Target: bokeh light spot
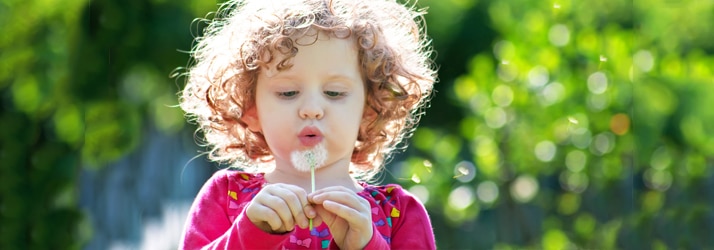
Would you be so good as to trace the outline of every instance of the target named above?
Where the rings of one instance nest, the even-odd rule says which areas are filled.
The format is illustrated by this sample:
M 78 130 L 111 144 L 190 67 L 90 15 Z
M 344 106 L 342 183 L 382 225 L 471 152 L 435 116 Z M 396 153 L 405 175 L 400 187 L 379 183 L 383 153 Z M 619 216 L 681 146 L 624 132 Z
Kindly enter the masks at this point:
M 557 149 L 554 143 L 546 140 L 547 141 L 542 141 L 537 144 L 536 143 L 535 150 L 534 150 L 536 158 L 537 158 L 541 161 L 546 162 L 548 162 L 552 161 L 557 151 Z
M 493 92 L 492 93 L 492 99 L 496 105 L 500 106 L 501 107 L 505 107 L 509 106 L 512 102 L 514 97 L 514 94 L 512 90 L 509 86 L 501 84 L 494 88 Z
M 654 190 L 665 191 L 670 188 L 671 184 L 672 184 L 673 178 L 672 174 L 668 171 L 657 170 L 652 168 L 649 169 L 642 175 L 646 186 Z
M 497 199 L 499 195 L 499 191 L 498 187 L 494 182 L 490 181 L 484 181 L 478 185 L 477 190 L 476 189 L 478 199 L 485 203 L 492 203 Z
M 454 82 L 454 93 L 460 101 L 465 102 L 471 99 L 478 91 L 478 86 L 475 80 L 471 77 L 467 77 L 463 76 L 457 78 Z
M 40 84 L 37 79 L 31 76 L 25 77 L 19 77 L 12 85 L 12 93 L 14 106 L 23 111 L 27 113 L 32 113 L 39 109 L 42 99 L 42 95 L 41 91 Z
M 454 168 L 454 178 L 463 183 L 469 182 L 475 178 L 476 174 L 476 169 L 473 163 L 466 161 L 462 161 L 458 163 L 457 163 L 455 167 Z
M 459 152 L 462 143 L 459 138 L 450 134 L 448 134 L 443 136 L 439 139 L 436 142 L 432 147 L 431 151 L 432 151 L 434 156 L 438 161 L 445 162 L 450 162 L 454 160 Z
M 580 206 L 581 200 L 580 196 L 572 193 L 565 193 L 560 196 L 560 198 L 558 204 L 558 211 L 562 214 L 566 215 L 570 215 L 574 213 L 578 210 Z
M 499 107 L 494 107 L 496 108 L 491 108 L 484 114 L 487 126 L 488 126 L 495 129 L 503 127 L 506 124 L 507 120 L 507 115 L 505 111 L 501 108 Z
M 153 114 L 153 120 L 157 127 L 162 131 L 171 134 L 179 132 L 183 127 L 185 123 L 183 113 L 181 109 L 177 105 L 175 98 L 172 94 L 166 94 L 156 98 L 151 102 L 153 109 L 151 110 Z
M 587 161 L 587 156 L 583 151 L 579 150 L 574 150 L 569 152 L 566 156 L 565 162 L 566 166 L 570 171 L 575 172 L 579 172 L 583 170 L 586 165 Z
M 554 45 L 560 47 L 567 45 L 570 39 L 570 32 L 568 28 L 564 25 L 562 24 L 556 24 L 550 28 L 548 35 L 549 41 Z
M 410 188 L 409 187 L 409 192 L 416 196 L 419 201 L 423 204 L 426 204 L 429 200 L 430 196 L 430 192 L 429 191 L 425 186 L 421 185 L 415 185 Z
M 668 168 L 672 162 L 672 157 L 669 152 L 665 146 L 661 146 L 654 151 L 651 157 L 650 163 L 652 167 L 653 168 L 657 170 L 664 170 Z
M 512 42 L 505 40 L 501 40 L 503 41 L 500 41 L 495 44 L 493 49 L 494 55 L 497 59 L 501 61 L 505 61 L 510 60 L 515 57 L 515 53 L 516 49 Z
M 654 64 L 654 58 L 650 51 L 646 50 L 639 50 L 639 51 L 635 53 L 634 58 L 633 56 L 634 63 L 640 70 L 644 72 L 648 72 L 653 68 Z
M 469 107 L 473 113 L 478 114 L 482 114 L 491 107 L 491 101 L 489 97 L 486 93 L 482 92 L 478 92 L 476 95 L 472 96 L 469 100 Z
M 548 71 L 545 67 L 541 66 L 536 66 L 528 72 L 528 80 L 530 87 L 535 88 L 539 88 L 545 85 L 549 80 L 549 75 Z
M 611 152 L 615 145 L 615 137 L 612 133 L 608 132 L 604 132 L 595 136 L 593 140 L 593 147 L 591 147 L 591 151 L 596 155 L 600 156 L 608 153 Z
M 560 178 L 560 183 L 563 188 L 568 191 L 576 193 L 581 193 L 587 189 L 589 183 L 589 179 L 587 175 L 582 172 L 573 172 L 566 170 L 561 173 Z
M 626 134 L 629 130 L 630 126 L 630 119 L 628 115 L 622 113 L 618 113 L 611 118 L 610 123 L 610 130 L 617 135 L 621 136 Z
M 537 180 L 533 177 L 529 175 L 521 175 L 514 180 L 511 186 L 510 192 L 515 201 L 523 203 L 526 203 L 532 200 L 538 192 L 539 186 Z
M 607 77 L 604 73 L 600 72 L 595 72 L 589 76 L 587 80 L 587 84 L 589 91 L 595 94 L 601 94 L 605 92 L 607 90 L 608 86 L 608 81 Z
M 555 229 L 551 229 L 544 234 L 543 239 L 542 246 L 544 250 L 557 250 L 568 249 L 569 241 L 566 235 L 562 231 Z
M 500 153 L 496 144 L 492 138 L 487 136 L 478 136 L 474 142 L 474 146 L 475 154 L 477 158 L 477 164 L 479 171 L 489 177 L 497 177 L 500 164 Z
M 589 108 L 594 111 L 601 111 L 605 109 L 609 106 L 610 102 L 610 97 L 606 94 L 591 94 L 587 96 L 587 102 L 588 108 Z
M 592 234 L 595 229 L 597 221 L 596 221 L 592 215 L 585 213 L 580 215 L 576 218 L 574 225 L 575 229 L 575 230 L 579 235 L 586 236 Z
M 427 151 L 431 149 L 435 143 L 437 139 L 437 136 L 434 130 L 425 127 L 420 129 L 416 131 L 413 138 L 414 146 L 422 150 Z
M 65 106 L 59 107 L 54 115 L 54 119 L 55 130 L 58 137 L 64 141 L 69 143 L 73 145 L 77 145 L 83 139 L 84 125 L 84 119 L 79 108 L 74 105 L 63 105 Z
M 497 74 L 500 80 L 501 80 L 505 82 L 510 82 L 516 79 L 516 78 L 518 74 L 518 68 L 513 64 L 506 60 L 504 60 L 499 65 L 497 69 Z
M 565 88 L 561 83 L 557 82 L 552 82 L 554 83 L 547 84 L 543 89 L 540 94 L 541 98 L 541 104 L 544 106 L 549 106 L 555 104 L 559 102 L 563 99 L 565 92 Z
M 474 201 L 474 196 L 473 192 L 471 188 L 467 186 L 460 186 L 450 192 L 448 199 L 449 205 L 457 210 L 463 210 L 470 206 Z
M 707 159 L 703 156 L 699 154 L 691 154 L 686 157 L 686 170 L 689 176 L 699 178 L 704 176 L 708 174 L 710 168 L 707 165 Z
M 592 138 L 591 132 L 586 128 L 582 127 L 576 129 L 571 132 L 571 143 L 576 147 L 580 149 L 584 149 L 588 148 L 591 142 Z

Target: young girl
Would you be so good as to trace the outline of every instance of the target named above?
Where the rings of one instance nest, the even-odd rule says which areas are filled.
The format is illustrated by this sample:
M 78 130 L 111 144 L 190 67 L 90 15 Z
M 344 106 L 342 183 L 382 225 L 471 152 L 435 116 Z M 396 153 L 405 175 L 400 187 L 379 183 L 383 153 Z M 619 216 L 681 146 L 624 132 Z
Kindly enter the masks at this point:
M 285 0 L 279 1 L 251 0 L 224 4 L 193 50 L 195 65 L 187 71 L 188 81 L 179 104 L 198 125 L 204 136 L 210 159 L 236 165 L 242 170 L 219 170 L 203 187 L 193 204 L 186 223 L 181 249 L 434 249 L 435 243 L 429 218 L 422 204 L 398 185 L 375 186 L 365 183 L 378 172 L 387 158 L 412 131 L 431 92 L 436 77 L 429 58 L 431 52 L 423 28 L 423 12 L 399 4 L 394 0 Z

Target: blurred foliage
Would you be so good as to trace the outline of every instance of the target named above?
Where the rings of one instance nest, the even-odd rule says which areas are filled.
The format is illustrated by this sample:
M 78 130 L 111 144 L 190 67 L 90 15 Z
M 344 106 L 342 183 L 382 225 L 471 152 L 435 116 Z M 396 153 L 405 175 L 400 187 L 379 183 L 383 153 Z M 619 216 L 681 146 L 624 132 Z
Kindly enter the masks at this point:
M 424 5 L 432 6 L 427 20 L 440 56 L 437 60 L 446 71 L 440 71 L 442 94 L 456 106 L 450 113 L 458 113 L 457 123 L 446 126 L 428 123 L 416 132 L 411 153 L 394 171 L 399 180 L 425 201 L 434 215 L 436 233 L 441 248 L 550 249 L 619 249 L 694 248 L 714 245 L 707 233 L 714 231 L 714 194 L 709 187 L 714 183 L 711 171 L 714 161 L 714 99 L 714 31 L 714 2 L 710 1 L 481 1 L 422 1 Z M 475 42 L 474 46 L 490 45 L 463 61 L 451 62 L 452 50 L 472 51 L 458 39 L 472 40 L 480 32 L 493 32 L 494 36 Z M 430 120 L 430 115 L 448 106 L 435 102 L 424 120 Z M 475 15 L 485 15 L 483 23 L 459 22 Z M 456 75 L 444 74 L 463 64 L 466 72 Z
M 79 249 L 91 237 L 92 231 L 88 216 L 77 207 L 79 170 L 83 167 L 98 168 L 125 155 L 135 148 L 146 125 L 156 126 L 167 134 L 182 130 L 185 123 L 181 111 L 170 106 L 177 104 L 178 84 L 168 77 L 171 71 L 188 60 L 187 54 L 176 51 L 190 49 L 191 37 L 189 28 L 192 19 L 207 12 L 215 7 L 215 2 L 173 1 L 74 1 L 66 0 L 44 1 L 23 1 L 1 0 L 0 5 L 0 69 L 0 96 L 2 104 L 0 111 L 0 163 L 0 249 Z
M 429 6 L 428 33 L 433 37 L 440 79 L 434 99 L 407 152 L 392 163 L 389 175 L 422 199 L 430 210 L 439 248 L 536 249 L 640 249 L 695 248 L 714 244 L 708 233 L 714 231 L 714 199 L 712 169 L 714 162 L 714 71 L 714 1 L 616 1 L 421 0 L 418 5 Z M 21 1 L 0 0 L 0 126 L 0 249 L 79 249 L 93 234 L 87 215 L 77 207 L 79 169 L 99 168 L 134 151 L 148 125 L 169 134 L 194 128 L 186 126 L 175 97 L 184 79 L 168 78 L 177 65 L 186 65 L 192 40 L 205 24 L 191 21 L 217 8 L 216 2 L 180 0 Z

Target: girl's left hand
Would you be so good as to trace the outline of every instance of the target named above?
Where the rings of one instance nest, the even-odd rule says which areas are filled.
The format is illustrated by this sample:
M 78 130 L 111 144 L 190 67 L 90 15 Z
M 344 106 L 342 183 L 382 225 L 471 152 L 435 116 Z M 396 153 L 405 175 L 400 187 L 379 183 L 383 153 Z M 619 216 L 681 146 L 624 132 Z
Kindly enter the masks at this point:
M 350 189 L 344 187 L 336 186 L 319 190 L 309 195 L 308 200 L 312 203 L 318 205 L 314 207 L 317 213 L 315 224 L 319 225 L 320 221 L 327 224 L 329 228 L 333 238 L 340 249 L 363 249 L 370 240 L 373 234 L 373 227 L 371 215 L 371 208 L 369 202 Z

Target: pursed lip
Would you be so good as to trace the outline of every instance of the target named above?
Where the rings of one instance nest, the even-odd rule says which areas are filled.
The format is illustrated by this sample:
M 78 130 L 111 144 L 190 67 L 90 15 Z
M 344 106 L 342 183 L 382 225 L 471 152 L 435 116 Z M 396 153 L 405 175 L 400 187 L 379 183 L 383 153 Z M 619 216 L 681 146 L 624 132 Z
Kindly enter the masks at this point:
M 318 144 L 323 141 L 323 136 L 321 132 L 317 127 L 312 126 L 308 126 L 304 128 L 303 128 L 298 135 L 299 140 L 302 145 L 308 147 L 312 147 Z

